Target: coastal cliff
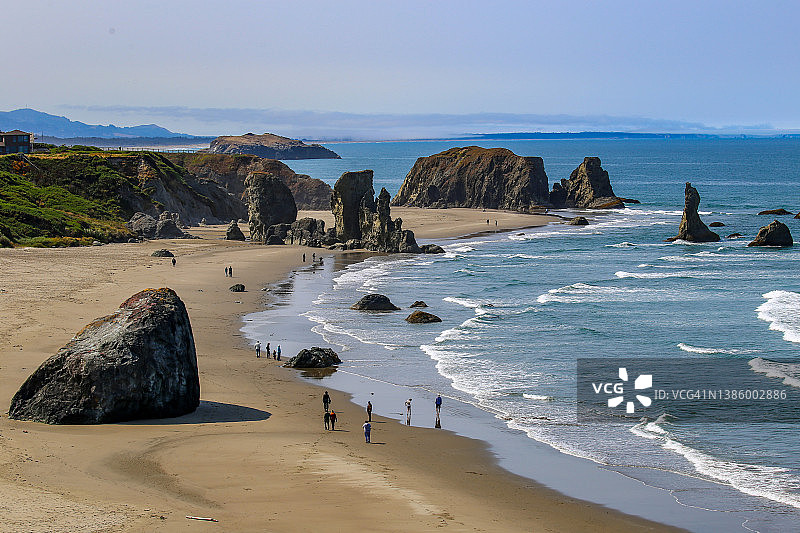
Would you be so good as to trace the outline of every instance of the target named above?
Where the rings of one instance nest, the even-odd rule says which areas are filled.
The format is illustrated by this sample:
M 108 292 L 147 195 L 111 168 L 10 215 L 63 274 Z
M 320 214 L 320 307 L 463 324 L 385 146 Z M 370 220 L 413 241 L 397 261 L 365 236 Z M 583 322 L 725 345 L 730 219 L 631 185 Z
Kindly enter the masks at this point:
M 392 202 L 396 206 L 431 207 L 458 207 L 504 209 L 519 211 L 526 211 L 549 203 L 548 183 L 542 159 L 538 157 L 521 157 L 504 148 L 485 148 L 472 146 L 463 148 L 453 148 L 435 155 L 418 158 Z
M 208 153 L 237 154 L 250 154 L 265 158 L 290 160 L 303 159 L 339 159 L 340 155 L 318 144 L 308 145 L 301 141 L 269 133 L 258 135 L 248 133 L 240 136 L 220 136 L 212 141 L 209 148 L 202 151 Z
M 165 155 L 168 159 L 185 168 L 196 178 L 213 181 L 238 198 L 242 198 L 245 189 L 244 181 L 251 172 L 264 172 L 279 178 L 289 187 L 299 210 L 326 210 L 330 207 L 331 187 L 321 180 L 302 174 L 297 174 L 285 164 L 279 161 L 246 154 L 177 153 Z

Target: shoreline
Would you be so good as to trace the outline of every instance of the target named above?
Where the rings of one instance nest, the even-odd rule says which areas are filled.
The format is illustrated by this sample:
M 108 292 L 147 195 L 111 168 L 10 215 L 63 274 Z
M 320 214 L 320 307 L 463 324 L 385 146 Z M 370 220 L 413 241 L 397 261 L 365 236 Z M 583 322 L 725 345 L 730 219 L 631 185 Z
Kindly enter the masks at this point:
M 172 286 L 188 306 L 194 330 L 202 385 L 202 404 L 195 413 L 180 418 L 95 426 L 51 426 L 0 418 L 0 459 L 7 467 L 0 479 L 0 505 L 12 510 L 5 524 L 16 530 L 113 531 L 169 531 L 187 528 L 185 515 L 216 517 L 223 530 L 306 530 L 334 523 L 343 529 L 426 530 L 438 527 L 492 531 L 519 531 L 520 524 L 562 530 L 668 530 L 672 528 L 565 496 L 501 469 L 483 442 L 420 428 L 401 432 L 379 416 L 382 446 L 364 447 L 358 421 L 361 410 L 342 393 L 334 393 L 334 405 L 345 405 L 342 431 L 321 433 L 319 390 L 298 379 L 295 371 L 256 359 L 240 332 L 242 316 L 257 310 L 271 293 L 258 290 L 268 283 L 278 283 L 300 265 L 300 254 L 321 251 L 302 247 L 267 247 L 206 240 L 202 241 L 160 241 L 66 250 L 14 250 L 0 254 L 0 263 L 14 266 L 15 277 L 4 285 L 2 295 L 7 305 L 1 323 L 11 334 L 0 343 L 1 365 L 0 394 L 7 401 L 35 367 L 60 347 L 88 321 L 112 312 L 126 297 L 148 286 Z M 174 268 L 148 253 L 163 246 L 177 251 L 178 266 Z M 248 292 L 235 295 L 226 290 L 231 282 L 245 282 Z M 232 262 L 236 280 L 224 279 L 222 269 Z M 208 228 L 206 238 L 224 229 Z M 323 251 L 327 257 L 346 255 Z M 197 529 L 213 527 L 197 523 Z

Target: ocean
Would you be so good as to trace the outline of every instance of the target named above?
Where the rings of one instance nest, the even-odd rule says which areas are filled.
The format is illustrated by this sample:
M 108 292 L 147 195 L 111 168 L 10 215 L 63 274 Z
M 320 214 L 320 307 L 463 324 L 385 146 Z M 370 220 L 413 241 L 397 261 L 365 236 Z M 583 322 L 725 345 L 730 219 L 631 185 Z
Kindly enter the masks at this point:
M 800 249 L 747 248 L 757 229 L 776 218 L 756 215 L 757 211 L 781 207 L 797 212 L 800 187 L 800 139 L 651 139 L 647 140 L 576 140 L 481 142 L 484 147 L 506 147 L 520 155 L 542 157 L 551 183 L 568 176 L 586 156 L 599 156 L 617 195 L 640 200 L 642 204 L 605 212 L 559 211 L 563 215 L 585 214 L 592 224 L 582 227 L 554 224 L 545 227 L 445 241 L 443 255 L 377 257 L 349 264 L 327 265 L 325 277 L 316 269 L 296 273 L 315 294 L 288 304 L 294 317 L 339 352 L 344 362 L 330 379 L 330 387 L 345 389 L 356 380 L 411 393 L 424 406 L 439 392 L 444 397 L 443 424 L 447 427 L 448 406 L 462 405 L 479 410 L 494 421 L 482 438 L 499 442 L 511 431 L 534 447 L 542 445 L 666 492 L 683 508 L 717 511 L 746 531 L 788 531 L 800 529 L 800 465 L 797 423 L 686 423 L 661 417 L 623 424 L 581 424 L 576 422 L 576 359 L 583 357 L 675 358 L 741 358 L 777 388 L 800 386 L 800 366 L 773 361 L 796 356 L 800 341 L 800 282 L 797 273 Z M 292 170 L 334 183 L 343 171 L 373 169 L 376 193 L 384 186 L 394 195 L 417 157 L 433 154 L 465 142 L 396 142 L 329 144 L 343 159 L 287 161 Z M 701 195 L 700 213 L 706 224 L 718 220 L 721 242 L 700 244 L 663 241 L 677 234 L 687 180 Z M 363 293 L 382 292 L 404 309 L 415 300 L 424 300 L 444 322 L 413 327 L 404 322 L 405 313 L 366 315 L 348 309 Z M 268 311 L 249 316 L 244 330 L 252 339 L 265 335 L 273 322 Z M 377 413 L 403 418 L 399 398 L 388 407 L 375 400 Z M 689 524 L 690 529 L 715 531 L 720 523 L 714 518 Z M 780 218 L 800 238 L 800 219 Z M 433 425 L 428 411 L 414 420 L 415 425 Z M 745 235 L 739 239 L 724 238 L 735 232 Z M 515 471 L 513 460 L 503 465 Z

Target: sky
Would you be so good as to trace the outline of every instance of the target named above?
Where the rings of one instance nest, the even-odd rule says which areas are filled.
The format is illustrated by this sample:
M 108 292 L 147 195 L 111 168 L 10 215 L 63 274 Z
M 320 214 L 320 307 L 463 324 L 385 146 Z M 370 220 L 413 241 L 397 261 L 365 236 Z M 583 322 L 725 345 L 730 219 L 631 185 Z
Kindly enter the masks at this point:
M 492 1 L 244 1 L 28 0 L 3 3 L 2 32 L 8 55 L 17 46 L 16 61 L 6 62 L 0 85 L 0 111 L 28 107 L 85 122 L 124 126 L 155 123 L 174 131 L 202 135 L 273 132 L 308 137 L 413 137 L 510 131 L 752 131 L 800 129 L 800 67 L 799 2 L 795 1 Z

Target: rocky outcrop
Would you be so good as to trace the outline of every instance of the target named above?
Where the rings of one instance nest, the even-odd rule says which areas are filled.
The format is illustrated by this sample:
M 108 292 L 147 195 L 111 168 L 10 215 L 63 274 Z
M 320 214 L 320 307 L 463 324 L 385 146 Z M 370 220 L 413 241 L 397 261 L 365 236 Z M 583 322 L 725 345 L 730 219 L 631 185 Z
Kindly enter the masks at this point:
M 779 209 L 774 209 L 766 210 L 759 212 L 758 215 L 772 215 L 781 216 L 788 215 L 792 215 L 794 214 L 790 212 L 783 208 L 777 208 Z
M 730 239 L 734 239 L 743 237 L 743 235 L 742 234 L 737 232 L 738 233 L 733 233 L 728 235 L 726 238 Z
M 458 207 L 504 209 L 519 211 L 527 211 L 549 203 L 548 182 L 542 159 L 538 157 L 521 157 L 504 148 L 485 148 L 472 146 L 460 148 L 453 148 L 431 156 L 419 158 L 407 175 L 399 191 L 392 201 L 392 205 L 423 207 Z
M 25 382 L 13 398 L 9 412 L 9 418 L 31 420 L 52 424 L 97 424 L 139 419 L 174 417 L 193 412 L 199 404 L 200 390 L 194 341 L 189 318 L 183 303 L 173 290 L 164 288 L 143 290 L 127 300 L 112 314 L 90 323 L 52 357 L 43 363 Z
M 174 257 L 174 254 L 170 251 L 166 249 L 155 250 L 151 255 L 153 257 Z
M 226 240 L 245 241 L 246 239 L 244 234 L 239 227 L 236 220 L 232 220 L 229 225 L 226 231 Z
M 766 226 L 762 227 L 753 241 L 748 244 L 748 246 L 765 246 L 786 247 L 793 246 L 793 240 L 789 228 L 784 224 L 776 220 Z
M 410 305 L 410 308 L 426 308 L 429 306 L 423 301 L 415 301 L 414 303 Z
M 280 179 L 269 174 L 258 172 L 252 172 L 245 180 L 246 189 L 245 193 L 248 200 L 249 223 L 251 240 L 265 242 L 267 238 L 267 231 L 271 225 L 295 222 L 297 214 L 297 208 L 290 190 Z
M 433 314 L 422 311 L 416 310 L 409 315 L 405 320 L 410 323 L 420 324 L 429 323 L 433 323 L 442 322 L 442 320 L 437 316 Z
M 269 133 L 258 135 L 248 133 L 240 136 L 222 136 L 215 139 L 210 143 L 210 147 L 202 152 L 211 153 L 234 154 L 250 154 L 265 158 L 281 160 L 314 159 L 341 159 L 336 153 L 318 144 L 308 145 L 301 141 Z
M 434 244 L 425 244 L 420 247 L 422 252 L 426 254 L 442 254 L 446 252 L 441 246 Z
M 379 294 L 368 294 L 363 297 L 356 303 L 351 306 L 351 309 L 357 310 L 376 311 L 390 311 L 399 310 L 400 308 L 391 303 L 391 302 L 387 296 Z
M 384 187 L 375 199 L 372 183 L 374 173 L 370 170 L 357 172 L 345 172 L 334 185 L 331 203 L 331 210 L 335 218 L 335 236 L 338 241 L 346 243 L 357 242 L 365 249 L 388 253 L 417 253 L 421 251 L 411 231 L 402 229 L 402 220 L 398 218 L 393 220 L 390 215 L 390 196 Z
M 133 233 L 141 238 L 148 239 L 160 239 L 189 238 L 191 237 L 179 228 L 180 218 L 177 213 L 164 212 L 160 214 L 158 220 L 142 212 L 137 212 L 125 226 Z
M 584 217 L 583 216 L 579 216 L 571 219 L 566 223 L 569 225 L 583 226 L 589 224 L 588 220 Z
M 700 200 L 700 196 L 697 190 L 688 182 L 686 182 L 685 189 L 685 205 L 677 236 L 667 239 L 667 241 L 683 240 L 691 242 L 715 242 L 720 240 L 719 235 L 709 230 L 699 217 L 698 210 Z
M 245 287 L 243 284 L 237 283 L 228 288 L 230 292 L 245 292 Z
M 624 207 L 623 201 L 614 194 L 608 174 L 601 166 L 601 160 L 596 157 L 586 157 L 582 163 L 572 172 L 569 179 L 562 179 L 559 183 L 555 183 L 549 197 L 550 203 L 556 207 L 581 208 L 595 208 L 602 209 Z
M 716 221 L 709 224 L 709 227 L 725 227 L 725 224 L 721 222 L 717 221 Z
M 313 347 L 309 349 L 303 349 L 297 355 L 288 360 L 283 367 L 300 368 L 325 368 L 342 363 L 337 353 L 329 348 Z
M 277 224 L 270 227 L 266 233 L 268 244 L 292 244 L 303 245 L 311 247 L 320 247 L 333 245 L 336 241 L 335 230 L 332 228 L 325 230 L 325 223 L 323 220 L 307 217 L 288 224 Z
M 166 154 L 169 159 L 186 168 L 196 179 L 214 182 L 237 198 L 242 199 L 245 190 L 244 181 L 251 172 L 265 172 L 279 178 L 289 187 L 295 200 L 298 210 L 329 210 L 332 188 L 321 180 L 302 174 L 297 174 L 281 161 L 266 159 L 253 155 L 213 154 L 206 153 L 184 154 Z

